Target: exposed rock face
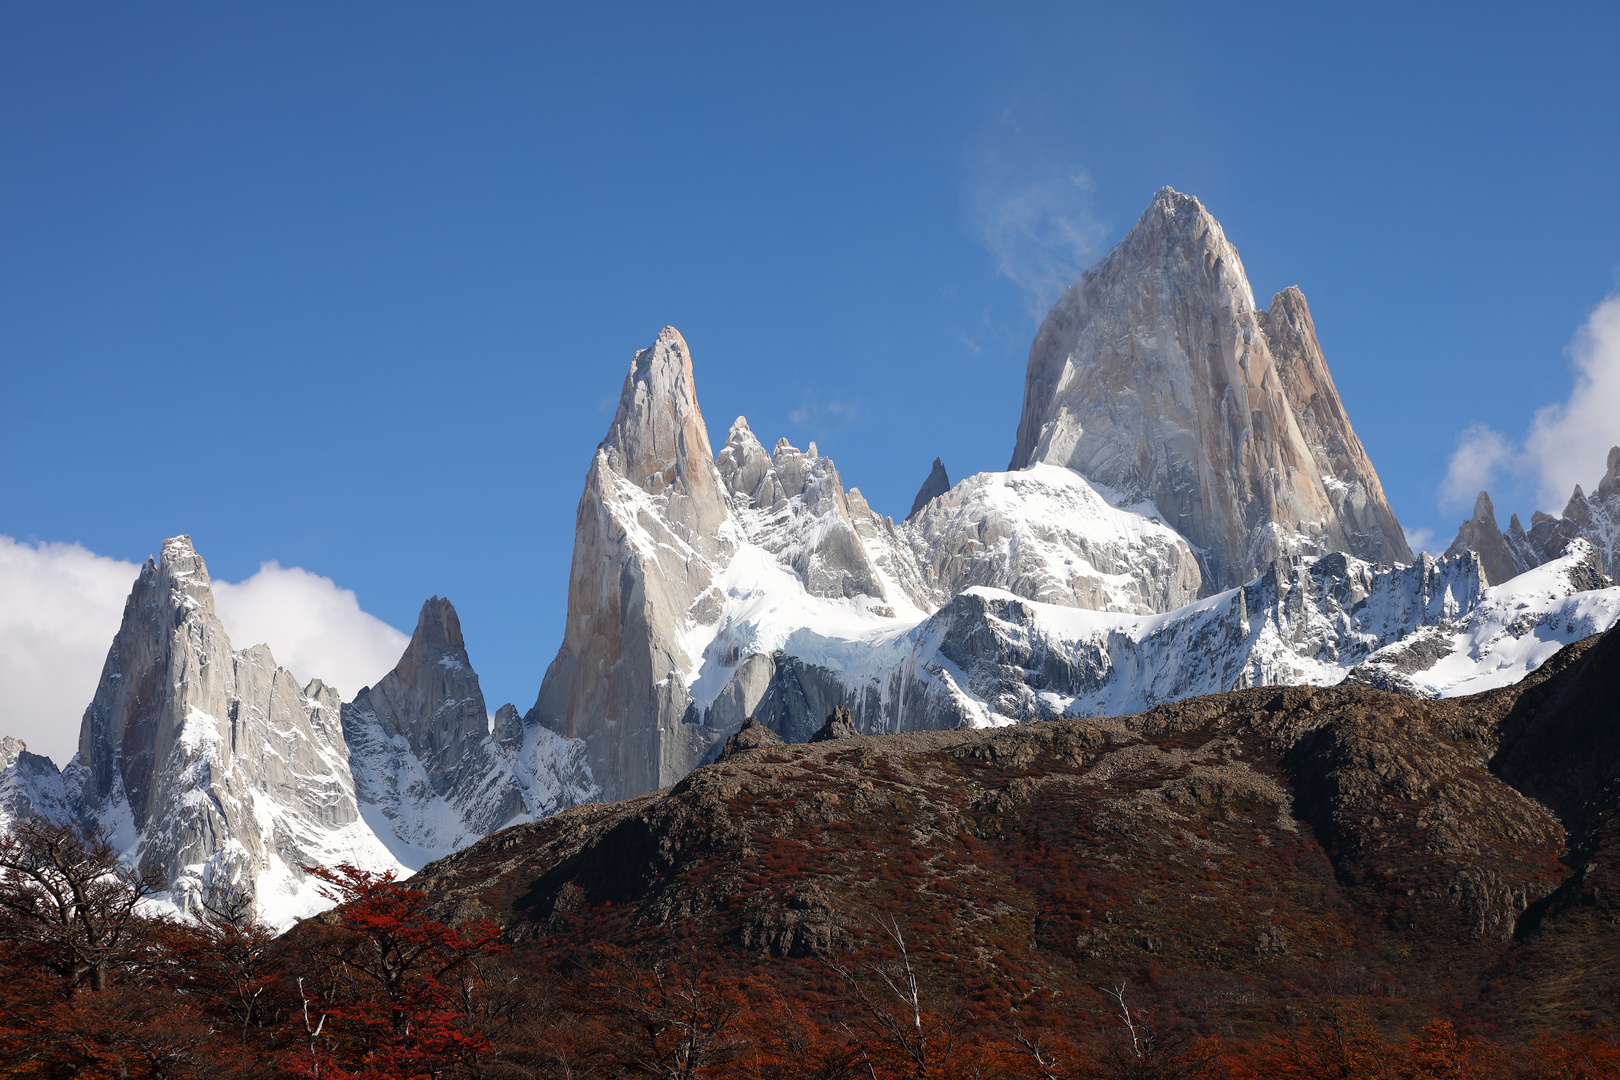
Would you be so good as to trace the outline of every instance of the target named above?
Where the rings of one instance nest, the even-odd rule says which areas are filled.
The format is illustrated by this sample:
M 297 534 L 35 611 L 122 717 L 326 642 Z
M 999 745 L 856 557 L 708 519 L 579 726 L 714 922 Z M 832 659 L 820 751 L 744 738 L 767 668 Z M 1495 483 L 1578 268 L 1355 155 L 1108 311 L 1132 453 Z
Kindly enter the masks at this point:
M 723 761 L 745 752 L 772 746 L 784 745 L 783 740 L 767 726 L 754 719 L 748 719 L 737 732 L 728 738 L 719 757 Z
M 665 327 L 652 346 L 634 355 L 615 418 L 591 465 L 578 509 L 564 641 L 546 673 L 531 719 L 568 738 L 585 739 L 588 765 L 610 799 L 661 787 L 682 776 L 714 747 L 711 735 L 686 722 L 692 699 L 682 679 L 670 676 L 697 668 L 690 647 L 694 626 L 712 625 L 719 617 L 723 596 L 714 581 L 736 547 L 737 536 L 695 395 L 691 358 L 685 342 L 672 327 Z
M 1445 557 L 1451 557 L 1471 551 L 1478 554 L 1483 573 L 1490 584 L 1501 584 L 1537 564 L 1521 565 L 1508 545 L 1507 539 L 1497 525 L 1493 505 L 1488 493 L 1481 491 L 1477 498 L 1471 519 L 1463 523 L 1457 537 L 1445 552 Z M 1513 522 L 1517 526 L 1516 514 Z
M 930 473 L 919 490 L 905 520 L 910 521 L 928 502 L 950 490 L 951 486 L 946 470 L 940 459 L 935 457 Z
M 1183 538 L 1152 515 L 1153 507 L 1118 508 L 1072 470 L 1037 463 L 1020 472 L 976 474 L 926 503 L 906 524 L 915 557 L 939 605 L 973 585 L 1002 589 L 1036 601 L 1093 610 L 1145 614 L 1170 611 L 1198 598 L 1203 581 L 1195 554 Z
M 517 820 L 532 820 L 593 798 L 596 792 L 579 743 L 568 743 L 549 731 L 526 732 L 513 707 L 505 706 L 494 731 L 463 640 L 459 619 L 450 601 L 434 596 L 424 604 L 413 636 L 398 665 L 374 686 L 363 689 L 341 711 L 359 802 L 374 829 L 405 866 L 415 868 Z
M 824 724 L 808 741 L 813 743 L 860 737 L 860 732 L 854 725 L 849 707 L 837 706 L 828 716 Z
M 1447 550 L 1448 555 L 1469 551 L 1478 552 L 1492 583 L 1499 583 L 1564 556 L 1572 541 L 1583 540 L 1594 548 L 1603 572 L 1613 579 L 1620 570 L 1620 447 L 1614 447 L 1608 454 L 1605 473 L 1590 497 L 1577 484 L 1560 517 L 1537 511 L 1532 514 L 1532 528 L 1526 533 L 1515 513 L 1506 532 L 1499 531 L 1488 492 L 1479 493 L 1472 518 L 1462 523 L 1457 536 Z
M 1040 328 L 1030 353 L 1023 410 L 1010 469 L 1041 462 L 1068 467 L 1132 500 L 1151 500 L 1165 521 L 1205 553 L 1204 587 L 1215 592 L 1250 580 L 1279 555 L 1343 552 L 1367 561 L 1409 563 L 1413 559 L 1374 470 L 1352 429 L 1327 370 L 1303 296 L 1293 287 L 1276 296 L 1267 312 L 1258 311 L 1237 252 L 1199 201 L 1166 188 L 1158 193 L 1132 232 L 1061 297 Z
M 160 870 L 179 907 L 194 906 L 200 888 L 215 877 L 255 884 L 262 910 L 274 913 L 306 902 L 313 891 L 298 867 L 348 859 L 383 869 L 399 866 L 360 819 L 340 723 L 338 694 L 317 679 L 302 687 L 261 645 L 234 652 L 215 611 L 206 567 L 186 536 L 165 540 L 160 558 L 146 562 L 133 589 L 96 693 L 82 720 L 79 753 L 63 772 L 69 802 L 87 823 L 106 827 L 141 866 Z

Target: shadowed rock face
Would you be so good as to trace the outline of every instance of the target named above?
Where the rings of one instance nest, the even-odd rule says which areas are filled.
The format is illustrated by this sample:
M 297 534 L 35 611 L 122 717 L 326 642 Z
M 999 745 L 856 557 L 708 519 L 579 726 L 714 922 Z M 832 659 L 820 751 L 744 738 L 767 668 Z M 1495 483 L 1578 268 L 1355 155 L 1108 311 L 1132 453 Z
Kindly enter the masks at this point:
M 735 533 L 695 393 L 691 357 L 685 342 L 673 327 L 663 328 L 652 346 L 634 355 L 615 418 L 591 465 L 578 509 L 564 641 L 546 674 L 530 718 L 567 737 L 585 739 L 589 766 L 610 799 L 663 786 L 682 776 L 712 748 L 713 740 L 701 726 L 683 723 L 692 701 L 684 685 L 670 673 L 693 670 L 695 658 L 688 655 L 689 626 L 716 622 L 722 599 L 713 582 L 735 547 Z
M 458 617 L 450 600 L 434 596 L 423 605 L 413 637 L 396 667 L 375 685 L 362 690 L 343 709 L 345 736 L 366 767 L 355 769 L 360 799 L 377 805 L 402 838 L 428 846 L 450 849 L 500 827 L 526 811 L 521 789 L 496 752 L 484 698 L 464 644 Z M 429 794 L 442 798 L 460 820 L 460 836 L 426 837 L 409 819 L 408 804 Z M 410 788 L 423 785 L 429 790 L 413 793 Z
M 919 490 L 905 520 L 909 521 L 925 506 L 933 499 L 949 491 L 951 486 L 947 473 L 940 459 L 935 457 L 930 473 Z
M 1445 552 L 1445 557 L 1452 557 L 1470 551 L 1477 553 L 1487 584 L 1502 584 L 1540 562 L 1524 565 L 1524 560 L 1516 558 L 1509 546 L 1508 539 L 1498 527 L 1492 502 L 1487 492 L 1481 491 L 1477 497 L 1472 517 L 1461 526 L 1457 537 Z
M 1258 311 L 1237 252 L 1199 201 L 1166 188 L 1158 193 L 1132 232 L 1061 297 L 1040 328 L 1030 354 L 1023 409 L 1010 469 L 1042 462 L 1066 466 L 1133 499 L 1152 499 L 1167 523 L 1206 552 L 1205 589 L 1216 592 L 1248 581 L 1278 555 L 1342 552 L 1376 563 L 1411 562 L 1412 556 L 1366 453 L 1352 429 L 1328 372 L 1303 295 L 1292 286 L 1275 297 L 1268 311 Z

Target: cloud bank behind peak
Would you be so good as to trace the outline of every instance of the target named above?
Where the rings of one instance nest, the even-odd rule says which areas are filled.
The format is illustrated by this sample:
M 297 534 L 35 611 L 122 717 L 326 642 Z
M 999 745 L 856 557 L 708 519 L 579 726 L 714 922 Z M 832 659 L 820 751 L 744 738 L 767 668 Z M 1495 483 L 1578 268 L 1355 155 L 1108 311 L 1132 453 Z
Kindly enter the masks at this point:
M 0 735 L 16 736 L 61 766 L 75 753 L 81 716 L 94 693 L 110 643 L 119 628 L 125 601 L 141 567 L 135 563 L 99 555 L 76 543 L 31 543 L 0 535 L 0 690 Z M 307 570 L 267 562 L 241 583 L 213 580 L 217 611 L 234 648 L 267 643 L 279 664 L 304 681 L 317 677 L 337 688 L 346 700 L 393 668 L 409 637 L 361 608 L 356 593 Z

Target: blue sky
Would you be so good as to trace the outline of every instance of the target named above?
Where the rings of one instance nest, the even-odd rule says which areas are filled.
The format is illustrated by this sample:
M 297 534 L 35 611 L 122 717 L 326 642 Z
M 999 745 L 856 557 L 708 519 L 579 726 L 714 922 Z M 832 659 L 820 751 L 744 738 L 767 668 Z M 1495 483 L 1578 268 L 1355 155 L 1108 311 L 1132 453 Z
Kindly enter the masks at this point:
M 1402 523 L 1446 543 L 1467 508 L 1440 502 L 1449 463 L 1464 431 L 1485 424 L 1505 439 L 1492 488 L 1502 515 L 1536 507 L 1537 473 L 1512 457 L 1539 409 L 1568 399 L 1574 379 L 1566 346 L 1619 282 L 1620 18 L 1614 5 L 1386 7 L 1115 5 L 720 6 L 350 3 L 79 5 L 10 3 L 0 17 L 0 533 L 139 561 L 173 533 L 190 532 L 216 576 L 239 582 L 269 559 L 330 578 L 405 632 L 430 593 L 454 599 L 491 703 L 530 705 L 560 638 L 575 504 L 631 355 L 670 322 L 688 338 L 712 440 L 741 412 L 764 442 L 815 440 L 878 510 L 901 516 L 937 454 L 954 477 L 1007 466 L 1029 342 L 1051 290 L 1120 238 L 1162 184 L 1199 195 L 1238 246 L 1259 298 L 1296 283 L 1307 293 L 1336 382 Z

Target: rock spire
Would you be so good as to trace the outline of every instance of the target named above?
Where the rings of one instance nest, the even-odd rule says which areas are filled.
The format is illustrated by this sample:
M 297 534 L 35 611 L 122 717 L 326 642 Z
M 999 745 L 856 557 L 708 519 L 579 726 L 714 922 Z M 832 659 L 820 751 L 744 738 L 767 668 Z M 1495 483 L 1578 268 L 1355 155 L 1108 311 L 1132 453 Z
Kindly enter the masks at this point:
M 677 674 L 695 669 L 691 629 L 718 620 L 722 598 L 714 580 L 735 547 L 735 531 L 695 393 L 691 354 L 676 329 L 665 326 L 651 346 L 636 353 L 625 378 L 616 415 L 591 464 L 578 508 L 563 644 L 547 670 L 530 718 L 567 737 L 585 739 L 590 767 L 610 800 L 659 788 L 680 778 L 710 751 L 710 738 L 685 721 L 692 698 Z
M 1457 535 L 1446 552 L 1447 557 L 1470 551 L 1477 552 L 1492 584 L 1500 584 L 1520 574 L 1560 558 L 1575 540 L 1590 542 L 1605 574 L 1611 578 L 1620 573 L 1620 445 L 1609 450 L 1604 474 L 1590 496 L 1577 483 L 1560 516 L 1535 511 L 1531 516 L 1531 528 L 1526 532 L 1515 513 L 1506 532 L 1499 530 L 1488 492 L 1479 492 L 1472 518 L 1462 523 Z
M 1212 591 L 1243 584 L 1279 555 L 1341 552 L 1379 563 L 1409 563 L 1413 557 L 1364 450 L 1353 430 L 1328 372 L 1303 295 L 1291 286 L 1258 311 L 1240 259 L 1219 225 L 1197 199 L 1165 188 L 1156 195 L 1131 233 L 1061 297 L 1043 323 L 1030 352 L 1023 409 L 1010 468 L 1019 469 L 1040 462 L 1066 466 L 1128 498 L 1153 500 L 1164 520 L 1205 553 L 1205 587 Z
M 940 458 L 936 457 L 933 462 L 931 470 L 918 492 L 905 520 L 909 521 L 932 500 L 952 489 L 950 481 Z

